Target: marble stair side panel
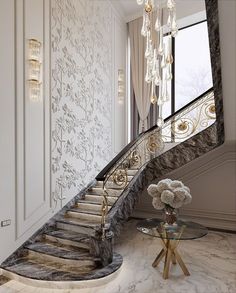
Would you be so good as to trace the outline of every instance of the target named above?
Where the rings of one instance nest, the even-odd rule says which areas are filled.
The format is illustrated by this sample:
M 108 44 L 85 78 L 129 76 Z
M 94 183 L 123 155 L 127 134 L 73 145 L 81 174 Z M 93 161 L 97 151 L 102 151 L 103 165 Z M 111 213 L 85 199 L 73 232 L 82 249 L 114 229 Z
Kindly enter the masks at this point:
M 126 188 L 123 193 L 118 199 L 116 203 L 110 210 L 108 214 L 108 221 L 110 224 L 111 229 L 115 235 L 119 235 L 122 227 L 132 213 L 139 196 L 144 189 L 155 179 L 160 178 L 166 175 L 170 172 L 186 164 L 212 150 L 218 146 L 219 144 L 217 140 L 217 130 L 216 123 L 207 128 L 203 131 L 178 145 L 159 156 L 153 159 L 141 168 L 129 185 Z

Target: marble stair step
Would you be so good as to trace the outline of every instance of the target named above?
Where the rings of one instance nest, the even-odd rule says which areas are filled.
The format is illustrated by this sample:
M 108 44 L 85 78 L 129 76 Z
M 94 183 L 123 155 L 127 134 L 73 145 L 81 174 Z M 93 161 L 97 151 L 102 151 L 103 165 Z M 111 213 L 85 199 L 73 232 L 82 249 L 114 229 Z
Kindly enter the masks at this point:
M 99 195 L 90 194 L 86 194 L 85 197 L 85 201 L 94 202 L 94 203 L 98 203 L 102 204 L 103 200 L 103 196 Z M 109 205 L 113 205 L 116 202 L 117 198 L 117 197 L 108 196 L 107 198 L 108 202 Z
M 65 230 L 56 229 L 52 230 L 48 230 L 46 233 L 45 231 L 44 235 L 43 235 L 45 239 L 55 243 L 59 243 L 65 245 L 66 245 L 83 248 L 86 249 L 90 250 L 90 238 L 86 235 L 71 231 Z
M 48 281 L 75 281 L 84 280 L 84 275 L 91 274 L 96 267 L 92 266 L 85 266 L 81 267 L 68 264 L 57 263 L 52 261 L 46 261 L 42 262 L 40 259 L 34 258 L 31 259 L 27 258 L 19 258 L 12 264 L 4 267 L 4 270 L 27 278 L 32 279 Z
M 128 169 L 127 172 L 128 176 L 135 176 L 136 174 L 139 170 L 137 169 Z
M 123 189 L 107 189 L 108 196 L 119 197 L 123 191 Z M 103 194 L 103 190 L 102 188 L 94 187 L 92 188 L 87 192 L 90 194 L 104 195 Z
M 72 249 L 74 250 L 63 249 L 63 247 L 61 247 L 53 246 L 47 243 L 37 242 L 26 247 L 28 250 L 28 259 L 32 258 L 40 260 L 43 262 L 46 261 L 53 261 L 53 262 L 66 264 L 67 263 L 74 266 L 94 266 L 99 263 L 100 259 L 99 258 L 95 258 L 89 254 L 89 252 L 87 249 L 77 248 L 77 250 Z
M 100 220 L 99 222 L 97 222 L 91 221 L 78 219 L 76 218 L 66 217 L 56 221 L 58 222 L 56 224 L 56 225 L 58 229 L 60 229 L 67 230 L 84 234 L 91 236 L 94 236 L 95 234 L 96 228 L 100 226 L 101 224 Z
M 101 213 L 102 205 L 99 205 L 100 209 L 98 210 L 94 210 L 86 208 L 75 206 L 69 209 L 71 210 L 68 211 L 71 211 L 79 213 L 94 215 L 101 216 L 102 212 Z
M 72 218 L 76 218 L 84 220 L 99 221 L 101 221 L 101 215 L 97 215 L 89 213 L 81 212 L 74 209 L 74 210 L 71 209 L 67 211 L 67 215 Z
M 100 203 L 98 202 L 93 200 L 89 201 L 87 198 L 87 200 L 85 199 L 81 199 L 83 200 L 78 200 L 76 204 L 78 204 L 76 205 L 83 203 L 81 204 L 85 204 L 88 205 L 86 204 L 98 206 L 99 205 L 101 209 L 102 203 L 101 201 Z M 112 204 L 110 203 L 109 203 L 108 204 L 110 209 Z
M 100 213 L 101 211 L 102 205 L 100 204 L 92 204 L 86 203 L 82 201 L 79 202 L 78 201 L 74 208 L 76 208 L 80 210 L 90 211 L 93 212 Z
M 25 246 L 28 250 L 50 255 L 57 257 L 68 259 L 79 260 L 90 257 L 89 251 L 86 249 L 64 245 L 59 245 L 59 246 L 55 243 L 49 241 L 47 242 L 43 242 L 39 241 Z

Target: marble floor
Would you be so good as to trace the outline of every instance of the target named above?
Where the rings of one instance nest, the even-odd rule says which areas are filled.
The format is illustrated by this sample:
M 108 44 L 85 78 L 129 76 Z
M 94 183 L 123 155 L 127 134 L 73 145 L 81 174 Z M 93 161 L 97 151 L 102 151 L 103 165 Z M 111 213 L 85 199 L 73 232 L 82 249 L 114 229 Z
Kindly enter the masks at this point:
M 197 240 L 182 241 L 180 245 L 179 250 L 191 274 L 189 277 L 185 277 L 178 266 L 171 267 L 169 280 L 163 280 L 161 275 L 163 264 L 158 268 L 154 269 L 151 265 L 157 253 L 161 248 L 159 240 L 142 234 L 136 230 L 136 220 L 132 220 L 127 223 L 123 232 L 116 244 L 115 250 L 124 257 L 124 262 L 118 276 L 107 284 L 102 286 L 84 289 L 48 289 L 29 286 L 13 280 L 3 284 L 0 288 L 0 293 L 14 293 L 18 292 L 25 293 L 103 293 L 152 293 L 156 292 L 161 293 L 232 293 L 236 293 L 236 234 L 223 233 L 210 231 L 207 236 Z

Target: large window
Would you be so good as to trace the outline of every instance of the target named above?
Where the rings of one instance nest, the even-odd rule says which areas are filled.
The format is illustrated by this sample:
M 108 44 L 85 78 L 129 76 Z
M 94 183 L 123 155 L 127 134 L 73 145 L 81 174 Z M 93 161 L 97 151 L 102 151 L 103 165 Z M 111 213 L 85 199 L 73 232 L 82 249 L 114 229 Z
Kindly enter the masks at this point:
M 163 108 L 163 118 L 166 118 L 205 92 L 212 87 L 212 77 L 209 44 L 207 22 L 202 22 L 180 29 L 178 35 L 173 41 L 173 52 L 175 63 L 173 67 L 173 76 L 172 85 L 169 91 L 171 98 L 170 102 L 166 103 Z

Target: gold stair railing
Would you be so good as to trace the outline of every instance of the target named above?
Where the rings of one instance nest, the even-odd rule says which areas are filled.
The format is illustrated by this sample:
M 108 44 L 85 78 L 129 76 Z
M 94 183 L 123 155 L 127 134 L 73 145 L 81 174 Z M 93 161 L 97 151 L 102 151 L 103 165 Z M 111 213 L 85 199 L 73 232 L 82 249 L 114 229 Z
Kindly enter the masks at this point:
M 216 115 L 213 89 L 207 92 L 193 103 L 189 106 L 182 110 L 178 111 L 178 113 L 167 120 L 161 128 L 155 128 L 151 131 L 144 134 L 113 166 L 106 175 L 105 179 L 103 182 L 103 198 L 104 196 L 102 207 L 102 228 L 105 228 L 106 219 L 108 212 L 108 200 L 107 198 L 108 194 L 107 189 L 111 188 L 120 189 L 124 189 L 128 184 L 128 169 L 142 169 L 151 159 L 155 158 L 174 147 L 182 142 L 199 133 L 214 123 L 216 119 Z

